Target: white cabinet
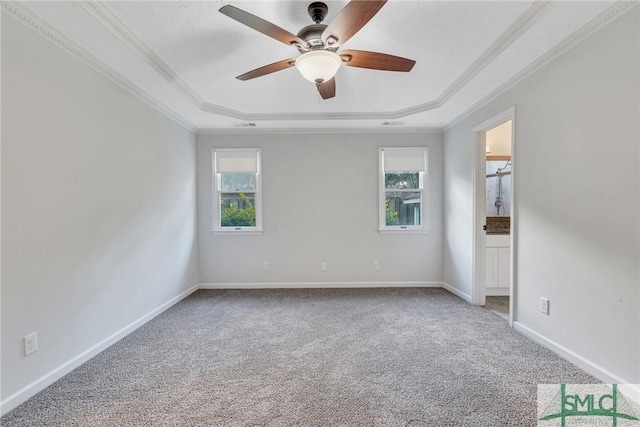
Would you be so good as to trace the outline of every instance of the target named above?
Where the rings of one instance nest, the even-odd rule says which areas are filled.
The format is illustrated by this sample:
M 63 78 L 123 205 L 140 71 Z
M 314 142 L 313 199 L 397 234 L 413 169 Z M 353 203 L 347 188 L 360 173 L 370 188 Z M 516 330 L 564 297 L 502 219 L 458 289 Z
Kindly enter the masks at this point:
M 487 296 L 500 296 L 509 295 L 510 287 L 510 235 L 487 235 L 486 255 L 485 286 Z
M 487 288 L 494 287 L 498 287 L 498 248 L 494 247 L 486 247 L 486 274 L 485 285 Z
M 510 247 L 499 247 L 498 250 L 498 283 L 496 287 L 509 289 L 510 273 Z

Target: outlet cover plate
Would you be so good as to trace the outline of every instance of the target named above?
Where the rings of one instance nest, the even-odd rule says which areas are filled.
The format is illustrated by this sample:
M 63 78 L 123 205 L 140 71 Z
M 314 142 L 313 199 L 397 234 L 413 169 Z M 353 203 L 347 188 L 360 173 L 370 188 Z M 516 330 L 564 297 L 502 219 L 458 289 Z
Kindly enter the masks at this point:
M 549 315 L 549 301 L 547 298 L 541 297 L 540 300 L 540 311 L 544 314 Z
M 27 356 L 35 352 L 38 348 L 37 337 L 37 333 L 35 332 L 28 335 L 23 338 L 24 346 L 24 352 L 25 356 Z

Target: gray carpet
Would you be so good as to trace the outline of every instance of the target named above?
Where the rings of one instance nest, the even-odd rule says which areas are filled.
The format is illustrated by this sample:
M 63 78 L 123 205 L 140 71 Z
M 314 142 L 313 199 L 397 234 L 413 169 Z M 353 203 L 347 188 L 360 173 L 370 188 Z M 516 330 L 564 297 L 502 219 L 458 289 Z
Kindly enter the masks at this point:
M 469 305 L 442 289 L 394 289 L 248 290 L 198 291 L 1 418 L 2 426 L 428 426 L 536 426 L 536 384 L 541 383 L 590 383 L 599 381 L 509 328 L 506 322 L 487 310 Z

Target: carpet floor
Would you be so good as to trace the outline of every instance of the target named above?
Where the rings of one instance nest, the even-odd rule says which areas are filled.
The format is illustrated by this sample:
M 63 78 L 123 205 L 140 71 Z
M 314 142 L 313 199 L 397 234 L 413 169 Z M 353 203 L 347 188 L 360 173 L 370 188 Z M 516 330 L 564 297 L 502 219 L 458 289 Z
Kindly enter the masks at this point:
M 489 311 L 468 304 L 443 289 L 390 288 L 374 289 L 200 290 L 112 346 L 1 418 L 1 426 L 326 426 L 489 426 L 536 426 L 536 386 L 540 383 L 592 383 L 600 381 L 511 329 L 505 321 Z

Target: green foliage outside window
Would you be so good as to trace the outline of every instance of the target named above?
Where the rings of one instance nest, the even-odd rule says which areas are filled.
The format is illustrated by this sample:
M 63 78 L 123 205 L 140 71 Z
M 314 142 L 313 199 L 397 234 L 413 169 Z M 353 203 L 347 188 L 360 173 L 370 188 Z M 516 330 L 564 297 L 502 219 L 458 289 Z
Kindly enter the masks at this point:
M 420 188 L 419 172 L 385 172 L 385 189 L 416 189 Z
M 244 193 L 238 193 L 243 202 L 243 207 L 239 208 L 235 204 L 231 203 L 222 211 L 221 218 L 221 227 L 228 227 L 251 226 L 256 226 L 256 212 L 255 207 L 249 198 Z
M 399 225 L 400 222 L 398 216 L 398 212 L 395 212 L 390 209 L 388 200 L 385 200 L 386 225 Z

